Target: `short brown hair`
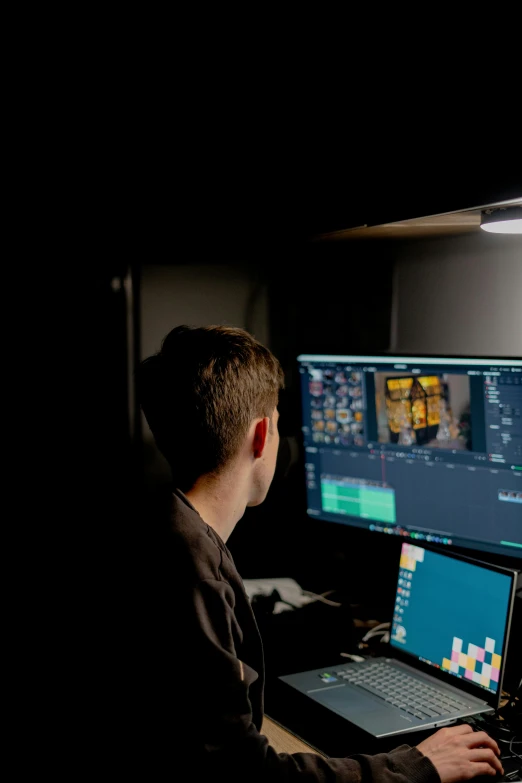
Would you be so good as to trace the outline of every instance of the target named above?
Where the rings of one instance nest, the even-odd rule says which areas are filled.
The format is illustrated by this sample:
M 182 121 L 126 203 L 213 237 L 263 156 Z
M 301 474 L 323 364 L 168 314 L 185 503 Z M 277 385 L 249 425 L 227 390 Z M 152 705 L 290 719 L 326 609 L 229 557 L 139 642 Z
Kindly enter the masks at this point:
M 181 325 L 167 334 L 158 353 L 141 362 L 137 375 L 138 398 L 158 447 L 170 464 L 176 486 L 187 492 L 201 475 L 220 472 L 236 454 L 253 418 L 271 416 L 278 403 L 279 392 L 284 386 L 284 374 L 277 358 L 248 332 L 240 328 L 217 325 L 198 327 Z

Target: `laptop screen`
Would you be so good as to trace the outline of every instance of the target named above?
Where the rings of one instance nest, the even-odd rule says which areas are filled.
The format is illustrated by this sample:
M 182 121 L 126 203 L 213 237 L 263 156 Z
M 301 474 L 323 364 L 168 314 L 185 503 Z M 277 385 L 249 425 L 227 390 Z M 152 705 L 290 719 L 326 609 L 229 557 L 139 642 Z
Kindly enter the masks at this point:
M 483 564 L 478 564 L 406 543 L 402 545 L 390 643 L 393 647 L 416 657 L 421 661 L 454 676 L 468 681 L 495 695 L 501 685 L 506 643 L 511 613 L 514 576 Z

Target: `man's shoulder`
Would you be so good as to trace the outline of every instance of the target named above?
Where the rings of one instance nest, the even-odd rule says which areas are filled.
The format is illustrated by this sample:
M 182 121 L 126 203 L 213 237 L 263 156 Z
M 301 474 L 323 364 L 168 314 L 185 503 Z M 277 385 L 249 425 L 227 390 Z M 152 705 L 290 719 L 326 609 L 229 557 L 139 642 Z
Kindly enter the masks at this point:
M 208 525 L 200 516 L 196 510 L 179 494 L 173 493 L 169 521 L 169 535 L 180 544 L 184 542 L 186 546 L 191 547 L 196 544 L 207 548 L 219 550 L 219 546 Z
M 204 522 L 196 511 L 177 494 L 173 495 L 169 524 L 164 541 L 167 564 L 179 568 L 185 582 L 218 579 L 222 579 L 222 572 L 224 549 L 213 530 Z

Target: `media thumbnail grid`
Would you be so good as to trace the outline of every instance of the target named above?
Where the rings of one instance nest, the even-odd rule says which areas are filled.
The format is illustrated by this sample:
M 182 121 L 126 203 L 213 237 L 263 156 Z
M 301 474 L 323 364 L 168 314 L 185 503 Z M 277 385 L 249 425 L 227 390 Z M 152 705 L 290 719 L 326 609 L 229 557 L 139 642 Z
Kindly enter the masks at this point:
M 336 368 L 310 369 L 308 387 L 310 396 L 312 440 L 316 443 L 347 446 L 363 446 L 365 442 L 364 421 L 364 412 L 365 406 L 363 390 L 363 373 Z

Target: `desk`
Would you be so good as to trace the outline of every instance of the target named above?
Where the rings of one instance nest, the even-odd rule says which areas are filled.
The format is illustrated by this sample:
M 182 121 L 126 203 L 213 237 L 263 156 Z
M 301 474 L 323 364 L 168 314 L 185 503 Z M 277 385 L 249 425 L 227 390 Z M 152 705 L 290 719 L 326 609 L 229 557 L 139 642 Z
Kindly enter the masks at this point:
M 311 746 L 307 744 L 280 724 L 265 715 L 264 718 L 261 733 L 267 737 L 271 745 L 277 752 L 282 753 L 310 752 L 324 757 L 325 756 Z

